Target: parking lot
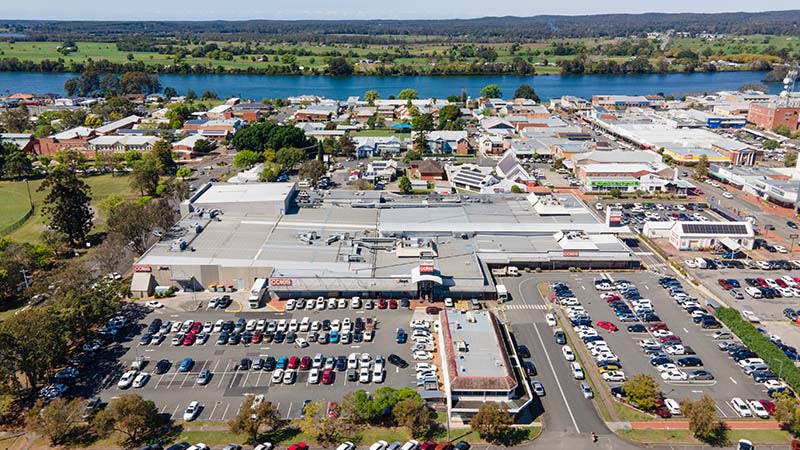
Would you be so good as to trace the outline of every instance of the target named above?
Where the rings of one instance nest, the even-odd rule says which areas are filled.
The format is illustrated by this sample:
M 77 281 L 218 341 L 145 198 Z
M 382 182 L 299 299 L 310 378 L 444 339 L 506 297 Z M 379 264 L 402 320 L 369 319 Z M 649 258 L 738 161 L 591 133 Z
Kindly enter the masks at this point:
M 588 273 L 572 274 L 551 274 L 527 275 L 515 280 L 509 279 L 503 281 L 513 286 L 508 289 L 513 295 L 518 292 L 513 301 L 504 306 L 516 317 L 524 310 L 544 317 L 549 300 L 542 300 L 534 287 L 542 281 L 549 283 L 563 282 L 570 286 L 578 300 L 590 316 L 596 329 L 619 359 L 627 377 L 642 373 L 649 374 L 656 379 L 665 397 L 680 400 L 684 398 L 696 399 L 704 394 L 710 395 L 716 402 L 719 415 L 724 418 L 734 418 L 738 416 L 729 403 L 732 397 L 741 397 L 747 399 L 768 399 L 767 390 L 744 373 L 726 353 L 719 350 L 712 336 L 715 330 L 706 330 L 691 321 L 690 317 L 669 295 L 658 283 L 658 277 L 650 273 L 634 273 L 614 274 Z M 633 333 L 626 330 L 629 323 L 621 323 L 594 287 L 594 280 L 601 278 L 624 279 L 638 286 L 642 297 L 650 299 L 659 318 L 693 350 L 703 363 L 702 367 L 688 368 L 684 370 L 702 369 L 713 373 L 714 381 L 663 381 L 640 347 L 639 340 L 655 338 L 649 333 Z M 573 382 L 568 363 L 559 351 L 550 349 L 547 355 L 538 355 L 532 351 L 534 362 L 541 372 L 552 363 L 556 377 L 562 386 L 543 378 L 544 387 L 556 395 L 546 401 L 562 400 L 564 404 L 545 406 L 546 415 L 577 405 L 584 400 L 576 395 L 577 388 L 570 386 Z M 547 346 L 554 341 L 551 327 L 539 327 L 538 331 Z M 619 331 L 611 332 L 596 326 L 599 321 L 609 321 L 619 327 Z M 573 414 L 584 414 L 580 409 L 573 407 Z M 557 394 L 562 388 L 565 394 L 563 400 Z M 541 348 L 537 338 L 531 344 Z M 584 345 L 579 342 L 569 342 L 573 346 Z M 682 356 L 674 355 L 671 359 L 676 360 Z M 685 286 L 688 291 L 692 291 L 689 286 Z M 610 386 L 620 385 L 613 382 Z
M 187 312 L 169 306 L 152 312 L 139 322 L 139 331 L 115 351 L 121 366 L 116 370 L 120 374 L 139 358 L 143 358 L 148 362 L 142 370 L 152 375 L 143 387 L 122 389 L 116 385 L 118 377 L 113 378 L 113 384 L 99 394 L 105 402 L 126 392 L 134 392 L 154 401 L 161 412 L 179 419 L 188 404 L 196 399 L 203 407 L 196 420 L 228 420 L 237 413 L 244 396 L 266 394 L 268 399 L 278 406 L 285 418 L 299 418 L 304 399 L 339 401 L 344 394 L 359 389 L 374 390 L 381 386 L 399 387 L 416 385 L 410 344 L 396 344 L 395 331 L 398 327 L 409 331 L 409 323 L 415 313 L 407 309 L 385 310 L 347 309 L 274 312 L 266 310 L 232 313 L 211 309 Z M 308 317 L 310 321 L 373 319 L 375 324 L 374 339 L 370 342 L 332 343 L 324 344 L 313 342 L 301 349 L 290 343 L 217 344 L 218 333 L 212 333 L 206 344 L 173 345 L 171 341 L 175 333 L 171 333 L 159 344 L 139 345 L 139 337 L 153 319 L 180 321 L 215 322 L 220 319 L 235 321 L 239 318 L 270 321 L 293 320 L 302 321 L 303 317 Z M 242 359 L 293 357 L 314 357 L 319 352 L 325 356 L 346 357 L 352 353 L 369 354 L 372 360 L 379 354 L 385 359 L 395 353 L 410 364 L 404 370 L 393 364 L 385 364 L 385 377 L 379 382 L 348 381 L 345 370 L 333 370 L 334 377 L 331 385 L 309 382 L 309 370 L 298 370 L 296 380 L 289 385 L 272 381 L 273 371 L 241 368 Z M 162 359 L 170 361 L 170 368 L 163 374 L 154 374 L 155 363 Z M 203 385 L 197 383 L 198 374 L 205 369 L 211 370 L 211 380 Z M 188 372 L 179 372 L 178 365 L 186 357 L 193 359 L 193 364 Z M 304 338 L 307 333 L 297 333 Z

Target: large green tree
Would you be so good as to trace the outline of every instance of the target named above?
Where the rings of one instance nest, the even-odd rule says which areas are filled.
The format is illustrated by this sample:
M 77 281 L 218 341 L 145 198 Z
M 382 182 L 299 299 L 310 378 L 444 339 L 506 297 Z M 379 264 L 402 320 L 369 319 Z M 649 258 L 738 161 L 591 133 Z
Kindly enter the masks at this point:
M 294 126 L 286 125 L 281 125 L 271 122 L 264 122 L 249 126 L 237 132 L 232 141 L 232 145 L 238 150 L 253 150 L 259 152 L 269 149 L 276 150 L 287 147 L 295 147 L 302 148 L 307 147 L 311 144 L 306 137 L 304 131 Z
M 481 96 L 485 98 L 502 98 L 502 91 L 498 85 L 494 84 L 490 84 L 483 87 L 480 92 Z
M 369 90 L 365 92 L 364 97 L 367 102 L 370 106 L 374 105 L 375 101 L 376 100 L 380 98 L 380 94 L 375 90 Z
M 153 156 L 148 154 L 140 160 L 136 161 L 132 167 L 130 182 L 132 188 L 139 191 L 142 196 L 146 195 L 153 196 L 157 194 L 157 190 L 160 178 L 157 162 Z
M 532 100 L 536 102 L 540 102 L 540 98 L 533 88 L 527 84 L 522 84 L 516 89 L 514 96 L 516 98 L 521 98 L 528 99 Z
M 102 435 L 107 435 L 111 432 L 117 432 L 123 434 L 128 445 L 134 445 L 156 436 L 158 431 L 162 424 L 159 418 L 157 409 L 152 400 L 144 400 L 141 396 L 134 394 L 126 394 L 112 399 L 104 410 L 98 412 L 93 421 L 93 425 L 98 433 Z
M 67 352 L 67 343 L 64 330 L 64 325 L 50 307 L 41 307 L 20 311 L 14 316 L 14 320 L 7 320 L 0 324 L 0 364 L 5 364 L 9 367 L 15 367 L 24 377 L 28 387 L 31 391 L 35 391 L 53 369 L 64 363 Z
M 280 413 L 277 407 L 270 402 L 264 401 L 254 407 L 254 396 L 250 395 L 245 398 L 240 407 L 238 414 L 232 419 L 228 423 L 229 428 L 232 433 L 239 434 L 245 434 L 248 438 L 247 442 L 254 445 L 257 444 L 260 433 L 265 432 L 269 433 L 278 428 L 281 424 Z
M 414 191 L 411 182 L 407 176 L 404 176 L 400 178 L 399 183 L 399 188 L 401 192 L 405 194 L 409 194 Z
M 67 439 L 76 431 L 78 426 L 82 420 L 81 416 L 84 408 L 84 403 L 82 399 L 78 398 L 70 400 L 62 398 L 52 399 L 49 403 L 37 402 L 26 414 L 26 428 L 37 433 L 46 436 L 52 445 L 57 446 L 65 443 Z
M 681 404 L 682 412 L 689 421 L 689 428 L 693 435 L 699 439 L 707 442 L 712 440 L 723 427 L 723 424 L 717 419 L 716 410 L 716 404 L 714 400 L 706 394 L 696 401 L 685 399 Z
M 652 376 L 645 374 L 637 374 L 627 380 L 623 385 L 624 391 L 628 401 L 640 409 L 647 412 L 651 412 L 656 409 L 659 392 L 658 385 Z
M 418 93 L 415 89 L 408 88 L 401 90 L 398 95 L 397 98 L 403 100 L 414 100 L 418 99 Z
M 295 166 L 306 159 L 306 153 L 303 149 L 288 147 L 286 148 L 282 148 L 276 152 L 276 162 L 288 170 L 293 170 Z
M 316 159 L 305 162 L 300 168 L 299 173 L 300 177 L 304 179 L 310 179 L 314 185 L 325 175 L 326 171 L 325 164 L 317 159 Z
M 165 175 L 174 175 L 177 169 L 177 163 L 175 162 L 172 150 L 172 145 L 168 142 L 166 140 L 160 139 L 152 146 L 151 153 L 156 163 L 157 168 L 160 174 Z
M 392 412 L 396 424 L 407 428 L 413 437 L 418 438 L 426 436 L 431 430 L 435 424 L 434 415 L 432 411 L 421 398 L 407 398 L 394 405 Z
M 478 411 L 473 417 L 470 422 L 470 427 L 484 439 L 489 442 L 496 442 L 502 439 L 510 429 L 513 422 L 513 417 L 508 411 L 507 407 L 504 403 L 490 402 L 485 402 L 480 407 Z
M 433 117 L 429 114 L 420 114 L 412 118 L 412 130 L 417 131 L 430 131 L 434 129 Z
M 4 113 L 0 113 L 0 131 L 4 131 L 8 133 L 21 133 L 32 129 L 31 123 L 29 117 L 29 110 L 24 104 L 14 108 L 7 109 Z
M 67 237 L 69 244 L 73 246 L 84 241 L 91 229 L 93 215 L 90 207 L 91 191 L 88 185 L 77 176 L 75 172 L 61 165 L 51 170 L 38 189 L 46 192 L 43 209 L 44 216 L 48 218 L 48 226 L 52 229 L 62 233 Z

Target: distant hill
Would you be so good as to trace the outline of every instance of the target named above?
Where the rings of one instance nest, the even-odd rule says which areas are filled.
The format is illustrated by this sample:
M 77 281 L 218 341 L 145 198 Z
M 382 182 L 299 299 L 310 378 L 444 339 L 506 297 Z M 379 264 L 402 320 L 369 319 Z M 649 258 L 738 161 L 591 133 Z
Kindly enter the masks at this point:
M 550 38 L 615 37 L 657 31 L 673 30 L 693 33 L 760 34 L 800 35 L 800 10 L 751 13 L 736 12 L 706 14 L 678 13 L 614 14 L 578 16 L 491 17 L 457 20 L 307 20 L 285 21 L 266 20 L 185 22 L 153 21 L 120 22 L 110 21 L 58 21 L 0 20 L 0 26 L 13 33 L 21 33 L 34 40 L 73 38 L 100 40 L 135 34 L 159 37 L 184 37 L 225 40 L 246 39 L 368 42 L 384 39 L 388 36 L 423 36 L 448 37 L 455 40 L 490 41 L 521 41 Z

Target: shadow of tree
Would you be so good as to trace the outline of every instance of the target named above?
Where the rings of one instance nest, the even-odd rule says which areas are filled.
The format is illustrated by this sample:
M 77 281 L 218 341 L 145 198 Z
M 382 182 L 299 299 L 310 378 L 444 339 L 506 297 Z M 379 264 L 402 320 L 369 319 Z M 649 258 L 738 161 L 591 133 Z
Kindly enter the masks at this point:
M 497 443 L 501 445 L 508 446 L 514 446 L 526 440 L 529 434 L 527 429 L 515 427 L 511 427 L 500 434 L 495 441 Z
M 705 437 L 700 439 L 702 441 L 707 444 L 711 446 L 718 447 L 722 447 L 730 445 L 730 440 L 728 434 L 729 428 L 726 423 L 720 422 L 718 427 L 713 430 L 712 433 Z

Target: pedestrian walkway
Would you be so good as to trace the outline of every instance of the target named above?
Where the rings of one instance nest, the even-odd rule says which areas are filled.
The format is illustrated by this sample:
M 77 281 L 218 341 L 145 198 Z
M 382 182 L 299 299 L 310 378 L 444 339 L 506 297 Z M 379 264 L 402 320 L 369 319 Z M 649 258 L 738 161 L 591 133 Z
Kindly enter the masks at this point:
M 547 306 L 543 304 L 510 304 L 502 306 L 507 310 L 548 310 Z
M 680 420 L 666 420 L 662 421 L 630 422 L 631 429 L 643 429 L 680 430 L 689 429 L 689 422 Z M 757 429 L 761 430 L 774 429 L 780 429 L 781 427 L 777 421 L 765 420 L 734 420 L 730 421 L 725 421 L 725 425 L 730 429 L 753 430 Z

